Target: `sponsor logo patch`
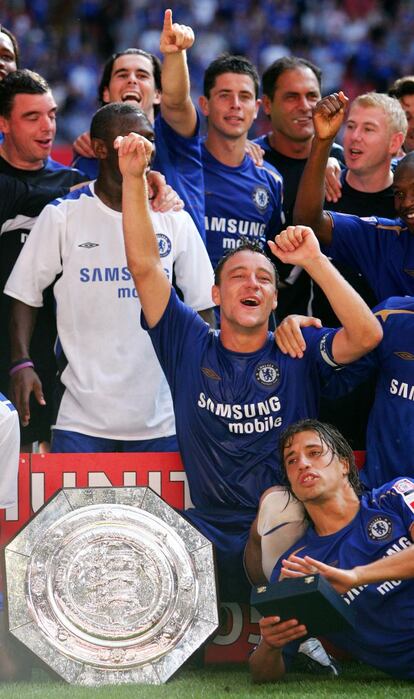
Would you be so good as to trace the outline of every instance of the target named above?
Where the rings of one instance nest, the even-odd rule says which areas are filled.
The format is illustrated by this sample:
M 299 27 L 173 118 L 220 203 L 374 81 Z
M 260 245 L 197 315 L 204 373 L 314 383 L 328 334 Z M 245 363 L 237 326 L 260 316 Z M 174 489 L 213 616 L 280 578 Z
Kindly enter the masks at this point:
M 411 492 L 411 493 L 403 495 L 403 498 L 408 508 L 413 512 L 414 512 L 414 492 Z
M 165 235 L 163 234 L 157 234 L 160 258 L 165 257 L 171 252 L 172 247 L 170 239 Z
M 261 186 L 257 186 L 253 191 L 252 196 L 253 201 L 255 205 L 259 211 L 265 211 L 269 205 L 270 199 L 269 192 L 265 187 Z
M 368 535 L 371 540 L 377 541 L 381 541 L 390 538 L 392 531 L 392 524 L 391 520 L 387 517 L 383 516 L 377 516 L 370 521 L 367 528 Z
M 400 479 L 394 483 L 393 488 L 396 492 L 401 493 L 401 494 L 409 492 L 414 491 L 414 482 L 407 479 Z
M 99 246 L 99 244 L 97 243 L 90 242 L 86 242 L 82 244 L 77 245 L 79 246 L 78 247 L 89 249 Z
M 255 378 L 261 385 L 266 386 L 274 386 L 279 382 L 280 378 L 280 370 L 278 366 L 272 362 L 267 362 L 257 366 L 255 372 Z

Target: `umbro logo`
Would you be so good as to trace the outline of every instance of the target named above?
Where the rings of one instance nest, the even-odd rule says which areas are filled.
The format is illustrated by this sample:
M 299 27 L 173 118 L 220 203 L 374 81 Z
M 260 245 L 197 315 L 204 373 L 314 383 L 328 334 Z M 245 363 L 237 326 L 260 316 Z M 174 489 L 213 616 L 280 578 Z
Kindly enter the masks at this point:
M 77 245 L 79 246 L 78 247 L 89 249 L 92 248 L 99 246 L 99 244 L 97 243 L 90 242 L 86 242 L 82 244 Z
M 413 361 L 414 359 L 414 354 L 411 353 L 407 351 L 402 351 L 398 352 L 395 352 L 393 353 L 401 359 L 409 361 Z
M 202 367 L 201 370 L 208 378 L 219 381 L 221 380 L 221 377 L 215 372 L 211 369 L 206 367 Z

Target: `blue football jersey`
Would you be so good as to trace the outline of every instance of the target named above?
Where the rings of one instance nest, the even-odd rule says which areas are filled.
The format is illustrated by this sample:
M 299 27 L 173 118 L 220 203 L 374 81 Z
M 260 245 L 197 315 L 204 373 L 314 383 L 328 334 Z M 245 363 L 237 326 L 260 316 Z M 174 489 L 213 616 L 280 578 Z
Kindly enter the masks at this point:
M 223 255 L 232 250 L 237 248 L 243 237 L 260 245 L 267 253 L 266 242 L 269 238 L 273 240 L 276 234 L 280 232 L 282 224 L 282 179 L 279 173 L 269 164 L 259 167 L 255 165 L 250 157 L 246 156 L 240 166 L 232 167 L 223 164 L 211 155 L 204 145 L 202 145 L 202 158 L 204 174 L 205 196 L 205 224 L 207 249 L 214 269 Z
M 158 113 L 154 123 L 156 153 L 151 168 L 160 172 L 165 176 L 167 182 L 180 196 L 184 202 L 186 211 L 191 215 L 201 236 L 205 241 L 204 222 L 204 186 L 203 171 L 201 161 L 201 147 L 199 135 L 199 120 L 196 134 L 189 138 L 182 136 L 172 129 Z M 98 172 L 98 161 L 94 158 L 85 158 L 81 156 L 76 156 L 73 162 L 76 167 L 86 174 L 91 179 L 96 179 Z
M 361 496 L 361 508 L 356 516 L 346 527 L 331 535 L 318 536 L 312 526 L 284 555 L 285 559 L 293 550 L 301 557 L 307 555 L 333 566 L 346 569 L 368 564 L 406 549 L 412 545 L 410 529 L 414 523 L 414 480 L 406 477 L 394 480 Z M 327 635 L 335 645 L 349 652 L 360 660 L 399 678 L 414 678 L 414 579 L 389 581 L 360 586 L 349 590 L 343 597 L 346 603 L 354 608 L 356 613 L 356 625 L 354 629 Z M 279 578 L 281 563 L 277 563 L 270 581 L 275 582 Z
M 172 290 L 168 306 L 161 320 L 149 333 L 159 360 L 169 383 L 173 398 L 178 440 L 190 488 L 191 497 L 196 507 L 256 508 L 260 497 L 266 488 L 280 482 L 278 444 L 281 431 L 290 424 L 302 418 L 317 416 L 320 388 L 337 368 L 330 355 L 332 340 L 337 330 L 305 328 L 307 350 L 303 359 L 293 359 L 279 352 L 271 332 L 262 349 L 252 353 L 239 353 L 224 349 L 219 332 L 211 330 L 194 311 L 182 304 Z
M 374 371 L 377 379 L 374 402 L 368 419 L 366 462 L 361 474 L 362 481 L 371 488 L 377 487 L 395 477 L 414 474 L 414 297 L 390 297 L 372 310 L 380 321 L 383 329 L 383 339 L 376 349 L 368 355 L 334 375 L 330 383 L 324 388 L 324 394 L 334 398 L 335 390 L 342 386 L 352 389 Z
M 414 238 L 401 219 L 387 219 L 375 217 L 363 218 L 346 214 L 329 212 L 333 222 L 333 236 L 331 245 L 324 247 L 324 251 L 336 262 L 341 262 L 360 272 L 369 283 L 379 302 L 391 296 L 408 294 L 414 296 Z

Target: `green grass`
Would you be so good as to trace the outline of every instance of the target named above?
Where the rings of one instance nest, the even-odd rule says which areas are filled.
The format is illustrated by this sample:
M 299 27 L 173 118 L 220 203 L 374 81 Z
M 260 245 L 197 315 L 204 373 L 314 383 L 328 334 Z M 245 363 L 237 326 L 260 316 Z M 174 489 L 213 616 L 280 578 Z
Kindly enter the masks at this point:
M 160 686 L 131 685 L 90 689 L 71 686 L 50 679 L 47 674 L 39 670 L 34 670 L 32 682 L 4 683 L 0 684 L 0 699 L 89 699 L 201 699 L 205 698 L 224 699 L 248 699 L 257 697 L 290 697 L 324 699 L 359 699 L 363 698 L 382 699 L 408 699 L 413 697 L 414 683 L 391 680 L 379 672 L 355 663 L 343 664 L 343 673 L 339 679 L 320 679 L 303 674 L 292 674 L 284 681 L 278 685 L 252 685 L 247 667 L 235 665 L 231 666 L 216 665 L 197 669 L 183 667 L 167 684 Z

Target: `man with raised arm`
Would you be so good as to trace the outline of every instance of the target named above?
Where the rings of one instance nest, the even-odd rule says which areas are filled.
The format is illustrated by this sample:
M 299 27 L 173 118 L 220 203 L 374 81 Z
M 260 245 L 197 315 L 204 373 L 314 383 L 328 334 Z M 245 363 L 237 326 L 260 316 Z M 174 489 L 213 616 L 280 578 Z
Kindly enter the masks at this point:
M 409 154 L 400 161 L 395 171 L 394 180 L 395 209 L 400 218 L 394 219 L 385 219 L 373 216 L 368 218 L 323 211 L 324 191 L 324 173 L 331 144 L 343 122 L 348 101 L 342 91 L 324 98 L 316 106 L 313 113 L 315 132 L 311 152 L 302 176 L 294 210 L 294 222 L 312 226 L 326 253 L 335 261 L 346 264 L 362 274 L 371 286 L 379 302 L 390 296 L 414 294 L 414 154 Z
M 310 522 L 305 534 L 285 552 L 285 558 L 277 563 L 271 577 L 272 583 L 281 577 L 292 577 L 320 573 L 344 596 L 345 602 L 356 611 L 357 624 L 354 629 L 328 634 L 329 640 L 358 659 L 399 679 L 414 679 L 414 480 L 408 477 L 395 479 L 378 488 L 361 493 L 358 473 L 351 447 L 334 427 L 313 420 L 304 420 L 288 428 L 281 437 L 280 448 L 288 488 L 304 506 Z M 275 608 L 275 615 L 260 620 L 261 640 L 249 661 L 253 679 L 257 682 L 272 682 L 280 680 L 289 669 L 298 646 L 308 632 L 300 618 L 281 621 Z
M 100 105 L 116 102 L 129 102 L 140 108 L 154 126 L 156 150 L 152 167 L 162 173 L 184 202 L 186 209 L 193 219 L 200 234 L 204 240 L 204 185 L 199 134 L 199 119 L 190 95 L 190 82 L 187 64 L 187 50 L 194 44 L 194 33 L 191 27 L 173 22 L 172 10 L 166 9 L 164 16 L 163 28 L 160 37 L 160 50 L 163 55 L 162 67 L 158 57 L 139 48 L 128 48 L 110 56 L 104 65 L 102 76 L 98 89 L 98 100 Z M 74 149 L 78 154 L 73 162 L 93 180 L 97 175 L 98 164 L 90 142 L 90 133 L 84 133 L 74 142 Z
M 121 216 L 122 181 L 113 140 L 134 130 L 152 141 L 155 133 L 146 115 L 133 104 L 112 103 L 98 110 L 91 123 L 92 144 L 100 164 L 97 180 L 63 199 L 54 201 L 43 210 L 6 284 L 5 293 L 13 298 L 11 318 L 11 347 L 13 366 L 10 372 L 14 399 L 24 425 L 31 419 L 29 397 L 33 391 L 38 401 L 42 399 L 42 387 L 34 363 L 30 358 L 30 342 L 37 310 L 43 303 L 43 289 L 57 279 L 54 288 L 58 334 L 56 352 L 60 381 L 58 414 L 53 429 L 52 448 L 54 452 L 176 451 L 175 424 L 170 391 L 147 334 L 139 327 L 136 291 L 126 265 Z M 188 304 L 211 317 L 211 289 L 213 273 L 206 249 L 188 213 L 182 211 L 168 213 L 152 212 L 153 224 L 157 234 L 164 275 L 174 278 Z
M 277 236 L 270 250 L 284 261 L 302 265 L 325 290 L 343 324 L 340 330 L 311 329 L 307 336 L 308 351 L 303 361 L 292 360 L 279 352 L 268 329 L 269 313 L 277 304 L 275 268 L 265 255 L 250 245 L 242 246 L 220 261 L 211 295 L 221 311 L 221 332 L 212 331 L 178 299 L 164 271 L 147 206 L 145 172 L 151 157 L 152 145 L 134 133 L 117 141 L 123 182 L 123 223 L 128 266 L 134 280 L 143 310 L 143 324 L 147 329 L 172 391 L 179 445 L 195 507 L 186 511 L 186 516 L 216 544 L 223 597 L 234 600 L 237 595 L 246 599 L 249 588 L 242 566 L 243 551 L 261 494 L 268 487 L 281 481 L 276 447 L 279 431 L 302 416 L 317 415 L 319 390 L 340 364 L 352 361 L 377 344 L 381 338 L 380 326 L 360 297 L 350 288 L 321 252 L 313 232 L 307 227 L 290 227 Z

